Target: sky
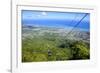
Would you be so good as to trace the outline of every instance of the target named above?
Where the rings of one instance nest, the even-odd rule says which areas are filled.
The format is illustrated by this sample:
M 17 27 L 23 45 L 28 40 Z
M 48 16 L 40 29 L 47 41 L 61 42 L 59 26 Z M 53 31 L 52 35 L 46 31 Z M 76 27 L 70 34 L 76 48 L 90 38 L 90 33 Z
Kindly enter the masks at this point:
M 74 28 L 76 28 L 86 30 L 84 31 L 89 31 L 90 27 L 90 14 L 88 13 L 72 12 L 55 12 L 45 11 L 41 11 L 27 10 L 22 10 L 22 15 L 21 20 L 22 18 L 22 24 L 24 25 L 28 25 L 42 27 L 51 27 L 62 28 L 66 28 L 73 27 L 81 20 L 82 20 L 78 25 L 78 26 Z M 84 19 L 81 18 L 85 17 L 84 18 Z

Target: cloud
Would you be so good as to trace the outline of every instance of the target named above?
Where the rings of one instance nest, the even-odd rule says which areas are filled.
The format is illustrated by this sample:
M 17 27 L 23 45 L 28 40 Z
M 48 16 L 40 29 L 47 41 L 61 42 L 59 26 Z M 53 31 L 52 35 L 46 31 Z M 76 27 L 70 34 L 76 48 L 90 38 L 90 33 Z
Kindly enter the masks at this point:
M 48 14 L 45 12 L 40 13 L 45 16 Z
M 39 14 L 36 16 L 40 17 L 42 15 Z
M 45 12 L 41 12 L 41 13 L 37 15 L 37 17 L 46 16 L 47 16 L 47 13 Z

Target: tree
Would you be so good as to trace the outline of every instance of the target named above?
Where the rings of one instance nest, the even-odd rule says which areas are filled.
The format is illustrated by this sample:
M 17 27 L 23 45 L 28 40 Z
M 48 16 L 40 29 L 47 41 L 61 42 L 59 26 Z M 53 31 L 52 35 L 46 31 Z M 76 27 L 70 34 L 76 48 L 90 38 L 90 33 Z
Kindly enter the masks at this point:
M 71 49 L 72 51 L 73 56 L 72 59 L 89 59 L 90 57 L 90 52 L 88 51 L 90 51 L 88 47 L 87 49 L 87 45 L 84 43 L 86 42 L 78 41 L 74 43 Z

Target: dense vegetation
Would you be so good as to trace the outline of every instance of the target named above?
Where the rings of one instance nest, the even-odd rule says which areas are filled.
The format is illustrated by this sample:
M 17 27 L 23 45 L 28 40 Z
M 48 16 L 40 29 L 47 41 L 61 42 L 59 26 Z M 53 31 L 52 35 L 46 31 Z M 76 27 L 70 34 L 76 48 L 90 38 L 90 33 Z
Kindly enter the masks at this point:
M 34 38 L 30 37 L 32 38 L 28 37 L 23 39 L 22 42 L 22 62 L 33 62 L 48 61 L 57 61 L 72 60 L 76 60 L 89 59 L 90 57 L 90 44 L 87 42 L 85 42 L 81 40 L 74 40 L 70 39 L 62 38 L 57 37 L 54 35 L 45 34 L 44 36 L 40 37 L 32 37 Z

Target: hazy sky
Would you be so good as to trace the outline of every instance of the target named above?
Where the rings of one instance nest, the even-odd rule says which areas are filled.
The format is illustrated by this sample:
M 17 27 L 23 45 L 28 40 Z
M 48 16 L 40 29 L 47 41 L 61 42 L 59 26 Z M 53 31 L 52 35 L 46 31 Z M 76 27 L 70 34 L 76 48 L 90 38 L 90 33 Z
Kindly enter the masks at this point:
M 26 10 L 22 10 L 22 24 L 25 25 L 42 26 L 40 27 L 53 27 L 64 28 L 73 27 L 87 14 L 87 15 L 81 22 L 77 27 L 77 28 L 82 29 L 88 31 L 89 31 L 90 27 L 90 14 L 88 13 L 84 13 L 74 12 L 54 12 L 42 11 L 38 11 Z

